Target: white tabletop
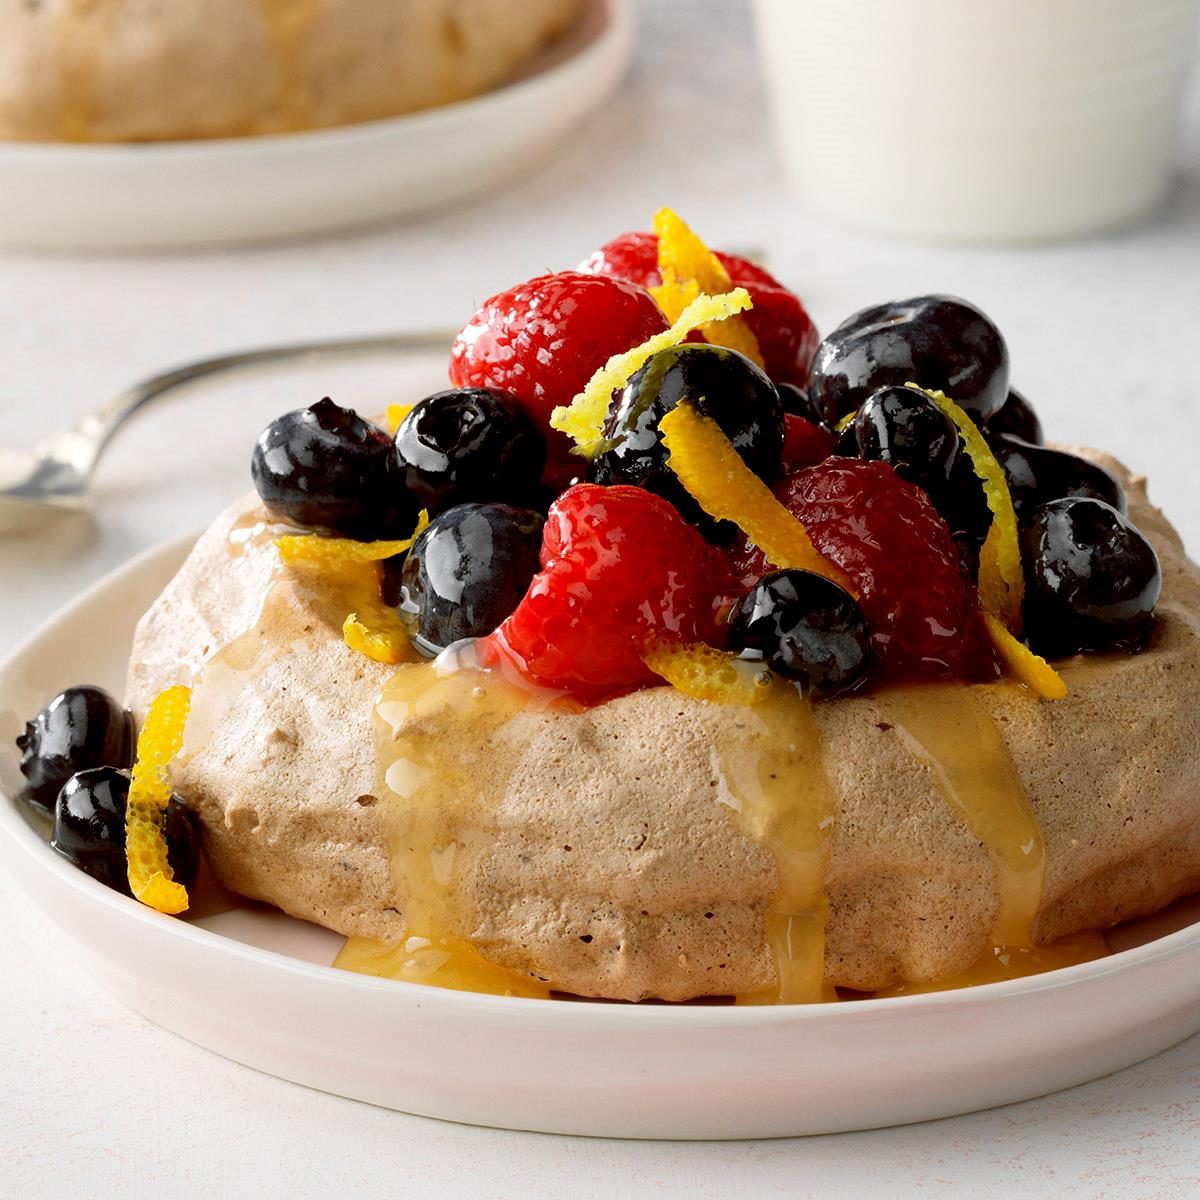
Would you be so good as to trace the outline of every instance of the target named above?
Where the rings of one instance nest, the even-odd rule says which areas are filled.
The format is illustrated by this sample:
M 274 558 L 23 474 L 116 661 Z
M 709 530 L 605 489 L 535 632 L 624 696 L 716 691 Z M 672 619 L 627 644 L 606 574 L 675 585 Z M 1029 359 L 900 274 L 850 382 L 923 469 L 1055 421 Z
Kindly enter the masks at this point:
M 818 223 L 786 199 L 771 155 L 743 7 L 720 0 L 647 0 L 638 69 L 614 101 L 540 171 L 503 193 L 414 225 L 310 244 L 195 255 L 0 258 L 0 441 L 20 445 L 67 424 L 137 377 L 199 355 L 271 341 L 461 323 L 482 296 L 547 268 L 572 265 L 600 241 L 625 228 L 644 227 L 656 206 L 671 202 L 714 244 L 763 246 L 775 271 L 802 293 L 823 329 L 867 302 L 925 291 L 952 291 L 974 300 L 998 320 L 1011 346 L 1015 381 L 1038 406 L 1053 437 L 1107 447 L 1150 476 L 1153 496 L 1177 522 L 1193 552 L 1200 550 L 1196 356 L 1200 307 L 1200 91 L 1191 94 L 1180 181 L 1154 223 L 1111 239 L 1040 249 L 988 250 L 904 245 Z M 19 1196 L 286 1196 L 677 1197 L 859 1194 L 939 1197 L 1190 1197 L 1200 1194 L 1200 1037 L 1125 1073 L 1040 1101 L 923 1126 L 789 1142 L 726 1144 L 621 1144 L 455 1127 L 358 1105 L 258 1075 L 181 1041 L 119 1007 L 63 958 L 44 953 L 51 936 L 10 888 L 0 927 L 0 1194 Z M 75 520 L 37 538 L 0 540 L 0 656 L 70 595 L 140 549 L 203 523 L 246 484 L 250 442 L 269 417 L 326 392 L 369 409 L 406 389 L 391 367 L 288 375 L 213 390 L 146 417 L 115 445 L 97 477 L 95 524 Z

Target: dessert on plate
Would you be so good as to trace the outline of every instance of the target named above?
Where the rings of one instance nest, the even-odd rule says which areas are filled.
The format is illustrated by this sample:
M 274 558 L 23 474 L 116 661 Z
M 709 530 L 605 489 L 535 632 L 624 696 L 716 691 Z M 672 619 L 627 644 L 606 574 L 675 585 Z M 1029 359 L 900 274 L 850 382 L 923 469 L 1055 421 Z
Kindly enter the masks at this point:
M 127 142 L 247 136 L 351 124 L 426 109 L 471 97 L 506 81 L 550 40 L 567 30 L 578 13 L 578 0 L 173 0 L 165 5 L 152 0 L 8 0 L 0 6 L 0 140 Z
M 511 995 L 774 1003 L 950 987 L 1034 973 L 1106 954 L 1103 931 L 1200 888 L 1200 573 L 1138 479 L 1103 453 L 1047 446 L 1034 408 L 1010 386 L 1008 347 L 989 317 L 955 296 L 925 295 L 859 311 L 821 339 L 800 299 L 758 265 L 710 250 L 672 211 L 662 210 L 652 232 L 621 235 L 571 270 L 540 276 L 486 300 L 453 342 L 447 389 L 394 407 L 376 424 L 327 398 L 272 421 L 252 452 L 254 492 L 219 517 L 137 627 L 125 709 L 98 689 L 71 689 L 38 714 L 21 740 L 31 799 L 55 811 L 54 847 L 100 879 L 165 912 L 185 912 L 200 846 L 226 887 L 347 936 L 338 966 L 399 979 Z

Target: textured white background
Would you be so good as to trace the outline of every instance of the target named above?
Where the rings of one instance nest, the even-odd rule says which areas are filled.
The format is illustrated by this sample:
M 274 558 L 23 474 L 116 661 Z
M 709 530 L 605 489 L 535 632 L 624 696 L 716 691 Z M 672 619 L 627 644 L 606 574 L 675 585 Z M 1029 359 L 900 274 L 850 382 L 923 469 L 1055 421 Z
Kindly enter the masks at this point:
M 866 302 L 922 291 L 956 291 L 996 317 L 1011 342 L 1015 380 L 1038 405 L 1052 436 L 1108 447 L 1151 476 L 1152 492 L 1199 551 L 1200 168 L 1200 89 L 1191 91 L 1178 186 L 1153 224 L 1113 238 L 1043 249 L 977 250 L 900 244 L 816 223 L 784 196 L 767 137 L 744 5 L 720 0 L 646 0 L 638 66 L 618 97 L 542 170 L 504 192 L 417 225 L 306 245 L 188 256 L 0 258 L 0 439 L 19 446 L 78 417 L 131 379 L 191 357 L 258 342 L 426 325 L 457 325 L 487 293 L 544 269 L 574 264 L 597 242 L 624 228 L 644 226 L 656 205 L 673 202 L 715 244 L 765 246 L 775 271 L 801 291 L 823 329 Z M 597 1142 L 463 1128 L 412 1118 L 306 1091 L 227 1063 L 147 1024 L 102 995 L 68 962 L 45 955 L 48 933 L 9 889 L 0 912 L 0 1197 L 176 1195 L 180 1196 L 627 1197 L 817 1196 L 1200 1197 L 1200 1038 L 1118 1076 L 1026 1105 L 918 1127 L 792 1142 L 694 1145 Z M 270 415 L 326 391 L 371 409 L 400 387 L 392 372 L 339 370 L 218 388 L 146 418 L 115 446 L 97 478 L 97 522 L 74 522 L 38 539 L 0 540 L 0 655 L 74 592 L 141 548 L 207 521 L 221 503 L 245 487 L 249 443 Z

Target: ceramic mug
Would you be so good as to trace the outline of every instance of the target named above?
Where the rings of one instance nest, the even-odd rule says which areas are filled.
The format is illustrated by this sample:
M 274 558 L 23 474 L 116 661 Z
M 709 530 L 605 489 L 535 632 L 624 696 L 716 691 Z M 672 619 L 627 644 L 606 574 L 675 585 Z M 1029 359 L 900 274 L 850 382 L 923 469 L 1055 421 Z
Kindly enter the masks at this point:
M 1174 163 L 1178 113 L 1196 43 L 1197 0 L 755 0 L 757 30 L 769 98 L 785 170 L 796 193 L 815 207 L 853 222 L 925 237 L 977 241 L 1036 241 L 1088 234 L 1129 224 L 1152 210 L 1165 196 Z

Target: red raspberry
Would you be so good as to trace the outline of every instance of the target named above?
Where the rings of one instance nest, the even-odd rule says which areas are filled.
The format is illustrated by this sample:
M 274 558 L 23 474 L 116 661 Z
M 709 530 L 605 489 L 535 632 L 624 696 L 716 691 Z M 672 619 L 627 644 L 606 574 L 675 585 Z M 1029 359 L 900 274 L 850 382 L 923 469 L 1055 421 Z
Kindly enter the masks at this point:
M 503 656 L 513 659 L 525 675 L 539 685 L 568 691 L 586 702 L 597 702 L 657 682 L 640 657 L 651 639 L 716 642 L 718 634 L 716 615 L 718 596 L 727 593 L 731 582 L 727 557 L 704 540 L 667 501 L 638 487 L 583 484 L 567 489 L 550 508 L 543 534 L 542 567 L 519 606 L 484 643 L 484 662 Z
M 767 372 L 776 382 L 805 383 L 819 339 L 815 326 L 798 297 L 762 268 L 740 257 L 716 251 L 716 255 L 726 268 L 734 285 L 747 287 L 755 305 L 746 315 L 747 323 L 756 336 L 763 354 Z M 581 264 L 580 270 L 606 276 L 626 279 L 645 287 L 655 286 L 662 282 L 657 265 L 657 234 L 631 231 L 608 242 Z
M 831 434 L 805 418 L 794 414 L 784 413 L 785 437 L 783 461 L 785 471 L 792 471 L 822 462 L 833 452 L 835 441 Z
M 787 476 L 776 488 L 780 500 L 804 525 L 817 548 L 845 571 L 859 592 L 859 602 L 871 634 L 872 645 L 884 673 L 891 677 L 994 678 L 999 669 L 980 615 L 976 591 L 960 574 L 958 554 L 949 529 L 922 489 L 900 478 L 888 464 L 851 459 L 832 458 Z M 750 582 L 768 570 L 763 555 L 743 540 L 733 558 Z
M 456 338 L 451 352 L 450 381 L 458 387 L 494 387 L 516 395 L 548 437 L 548 478 L 563 483 L 580 470 L 581 462 L 569 455 L 570 441 L 547 425 L 553 407 L 568 404 L 610 356 L 628 350 L 667 328 L 666 321 L 653 298 L 642 287 L 626 281 L 577 272 L 563 272 L 541 276 L 493 296 L 482 305 Z

